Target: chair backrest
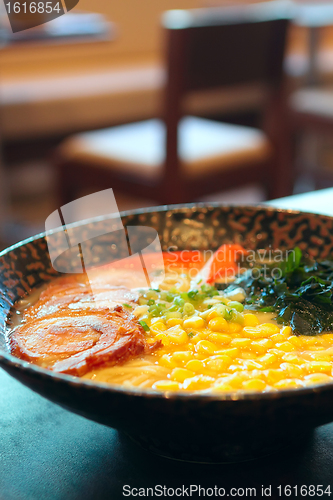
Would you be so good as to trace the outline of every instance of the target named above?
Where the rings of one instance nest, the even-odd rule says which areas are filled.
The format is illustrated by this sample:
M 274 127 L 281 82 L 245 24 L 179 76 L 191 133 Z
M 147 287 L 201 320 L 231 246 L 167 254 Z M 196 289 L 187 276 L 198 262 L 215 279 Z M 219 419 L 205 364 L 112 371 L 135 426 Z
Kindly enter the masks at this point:
M 287 28 L 291 15 L 289 2 L 272 1 L 263 3 L 217 8 L 167 11 L 163 16 L 162 21 L 166 37 L 166 53 L 167 79 L 165 97 L 164 119 L 167 127 L 167 157 L 168 169 L 177 170 L 177 129 L 178 121 L 184 113 L 183 102 L 188 94 L 199 91 L 228 88 L 248 84 L 262 84 L 270 88 L 279 88 L 283 77 L 283 60 L 285 49 Z

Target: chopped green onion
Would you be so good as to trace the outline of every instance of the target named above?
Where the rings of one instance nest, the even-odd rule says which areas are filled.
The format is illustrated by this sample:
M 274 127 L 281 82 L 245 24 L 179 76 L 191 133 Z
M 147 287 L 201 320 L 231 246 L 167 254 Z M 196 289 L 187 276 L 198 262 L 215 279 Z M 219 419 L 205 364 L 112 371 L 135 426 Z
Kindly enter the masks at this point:
M 194 334 L 193 332 L 191 332 L 187 333 L 187 334 L 189 338 L 193 338 Z
M 151 299 L 148 300 L 148 305 L 151 306 L 151 305 L 155 305 L 155 300 Z
M 196 300 L 199 292 L 197 291 L 199 290 L 193 290 L 188 292 L 188 298 L 191 300 Z
M 127 308 L 131 308 L 132 310 L 133 306 L 132 305 L 125 303 L 123 303 L 123 306 Z
M 193 305 L 192 304 L 187 302 L 187 303 L 184 304 L 183 310 L 183 314 L 189 316 L 193 315 L 195 313 L 195 309 Z
M 180 297 L 175 297 L 174 301 L 173 301 L 175 305 L 180 306 L 178 307 L 182 307 L 183 306 L 185 302 L 184 299 L 183 299 Z
M 239 312 L 243 312 L 244 308 L 243 304 L 237 301 L 230 301 L 227 306 L 233 309 L 234 309 Z
M 231 309 L 230 314 L 231 312 L 231 317 L 230 321 L 236 323 L 241 324 L 241 326 L 244 322 L 244 318 L 242 314 L 234 309 Z
M 138 322 L 140 323 L 140 324 L 145 331 L 148 332 L 150 331 L 150 329 L 146 322 L 142 320 Z

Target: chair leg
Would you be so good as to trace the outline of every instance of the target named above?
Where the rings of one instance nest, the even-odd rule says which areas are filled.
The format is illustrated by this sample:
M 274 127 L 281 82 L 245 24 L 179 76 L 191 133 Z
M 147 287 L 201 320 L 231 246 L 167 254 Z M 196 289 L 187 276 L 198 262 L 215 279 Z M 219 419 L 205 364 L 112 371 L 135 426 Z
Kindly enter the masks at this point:
M 56 191 L 57 201 L 60 207 L 67 204 L 75 199 L 75 194 L 77 191 L 77 176 L 72 173 L 71 164 L 58 162 L 57 167 L 57 172 Z

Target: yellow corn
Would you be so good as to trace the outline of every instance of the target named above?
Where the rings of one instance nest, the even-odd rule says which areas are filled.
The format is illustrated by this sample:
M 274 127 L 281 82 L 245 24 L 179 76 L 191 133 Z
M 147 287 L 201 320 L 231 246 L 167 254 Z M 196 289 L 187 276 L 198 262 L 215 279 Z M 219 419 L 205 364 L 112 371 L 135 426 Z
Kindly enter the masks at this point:
M 171 373 L 171 379 L 178 382 L 182 383 L 186 379 L 195 375 L 196 374 L 192 371 L 184 368 L 182 368 L 177 367 L 173 369 Z
M 273 385 L 285 378 L 285 374 L 282 370 L 278 369 L 268 369 L 266 373 L 266 377 L 267 381 L 268 384 Z
M 219 356 L 209 360 L 205 363 L 206 367 L 211 370 L 216 372 L 223 373 L 229 365 L 230 367 L 231 362 L 231 358 L 227 356 Z
M 299 378 L 303 376 L 304 375 L 304 371 L 303 370 L 300 366 L 290 363 L 285 362 L 280 365 L 280 368 L 287 374 L 288 378 Z
M 226 355 L 233 359 L 237 357 L 238 357 L 239 353 L 239 349 L 236 347 L 232 347 L 234 348 L 228 348 L 218 351 L 218 354 L 222 355 Z
M 274 353 L 267 353 L 256 360 L 265 367 L 269 366 L 273 364 L 277 361 L 278 358 L 277 357 Z
M 253 391 L 262 391 L 266 388 L 266 384 L 263 380 L 254 378 L 243 382 L 243 389 Z
M 238 348 L 246 347 L 252 343 L 251 339 L 242 337 L 238 338 L 233 338 L 230 344 L 231 347 L 240 347 Z
M 251 341 L 251 345 L 249 347 L 251 350 L 259 354 L 263 354 L 266 353 L 269 348 L 273 346 L 273 342 L 269 339 L 262 339 L 260 340 L 255 340 Z
M 203 375 L 196 375 L 196 376 L 189 378 L 185 379 L 183 383 L 183 388 L 187 390 L 203 390 L 208 388 L 213 385 L 215 379 L 211 377 Z
M 172 369 L 176 367 L 176 364 L 174 360 L 172 360 L 171 355 L 167 354 L 163 354 L 158 361 L 160 365 L 166 367 L 166 368 L 170 368 Z
M 171 357 L 173 361 L 174 361 L 177 363 L 186 363 L 193 357 L 193 353 L 190 351 L 177 351 L 173 353 Z
M 183 327 L 187 329 L 200 329 L 204 327 L 205 326 L 205 322 L 204 319 L 198 316 L 192 316 L 194 317 L 187 318 L 183 323 Z
M 208 326 L 212 331 L 221 332 L 229 331 L 229 325 L 227 321 L 223 318 L 221 317 L 217 317 L 212 319 L 211 319 L 208 324 Z
M 253 327 L 257 327 L 255 326 L 259 325 L 259 320 L 258 318 L 255 314 L 247 313 L 245 314 L 244 315 L 244 327 L 249 327 L 247 326 Z
M 179 390 L 180 388 L 179 384 L 175 381 L 166 380 L 162 380 L 154 383 L 153 388 L 157 390 L 161 390 L 166 391 L 170 390 L 173 391 Z
M 209 321 L 216 317 L 218 317 L 218 313 L 213 308 L 213 310 L 209 312 L 206 318 L 206 319 L 209 324 Z
M 294 345 L 287 341 L 286 342 L 278 343 L 277 342 L 276 347 L 280 350 L 284 351 L 285 352 L 290 352 L 295 350 L 297 348 Z
M 157 334 L 166 330 L 166 325 L 160 321 L 159 321 L 157 322 L 156 322 L 152 325 L 151 325 L 150 329 L 152 333 L 156 335 Z
M 285 336 L 288 337 L 291 335 L 292 331 L 291 327 L 289 326 L 285 326 L 280 330 L 280 334 Z
M 274 387 L 278 389 L 287 389 L 296 388 L 302 386 L 302 382 L 301 380 L 293 379 L 283 379 L 278 382 L 274 384 Z
M 183 320 L 180 318 L 171 318 L 166 321 L 166 325 L 169 327 L 177 326 L 178 325 L 182 326 L 183 324 Z
M 314 385 L 332 382 L 333 378 L 328 375 L 324 373 L 317 373 L 309 375 L 308 375 L 304 377 L 304 381 L 305 385 Z
M 244 337 L 247 337 L 253 339 L 259 338 L 263 338 L 267 336 L 268 334 L 263 330 L 262 330 L 258 327 L 244 327 L 243 329 L 243 333 Z
M 264 323 L 258 326 L 258 327 L 261 331 L 265 332 L 267 336 L 273 335 L 279 333 L 280 333 L 280 329 L 277 325 L 270 323 Z
M 240 324 L 236 323 L 229 323 L 229 333 L 238 333 L 242 331 L 242 326 Z
M 186 332 L 178 325 L 177 325 L 166 330 L 165 334 L 171 343 L 178 344 L 183 344 L 188 342 L 189 338 Z
M 331 373 L 332 371 L 332 363 L 324 361 L 311 361 L 313 362 L 306 363 L 305 367 L 308 373 Z
M 194 372 L 203 372 L 205 368 L 205 365 L 203 361 L 195 359 L 191 359 L 190 362 L 189 360 L 185 366 L 188 370 L 190 370 Z
M 217 349 L 217 348 L 212 342 L 205 340 L 200 340 L 196 345 L 196 351 L 201 354 L 214 354 Z
M 214 343 L 223 344 L 221 345 L 226 345 L 230 343 L 232 339 L 229 335 L 220 333 L 213 333 L 209 335 L 208 336 L 208 340 L 209 340 Z

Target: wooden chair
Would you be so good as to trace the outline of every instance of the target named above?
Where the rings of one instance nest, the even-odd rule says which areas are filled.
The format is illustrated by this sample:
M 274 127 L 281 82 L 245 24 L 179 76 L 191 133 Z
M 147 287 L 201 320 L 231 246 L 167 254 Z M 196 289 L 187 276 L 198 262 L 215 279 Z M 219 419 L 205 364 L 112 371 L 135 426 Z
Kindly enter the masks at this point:
M 294 155 L 295 163 L 299 164 L 297 170 L 298 175 L 305 174 L 312 179 L 315 188 L 321 188 L 333 185 L 333 169 L 323 167 L 320 155 L 321 147 L 325 144 L 325 140 L 330 140 L 333 136 L 333 87 L 314 86 L 297 90 L 292 93 L 289 100 L 289 120 L 294 150 Z M 302 139 L 303 149 L 307 149 L 300 155 L 297 147 L 297 138 Z M 298 156 L 302 157 L 297 163 Z
M 132 195 L 150 198 L 161 204 L 193 201 L 200 196 L 257 181 L 264 185 L 270 198 L 291 194 L 292 189 L 284 139 L 283 72 L 282 68 L 289 14 L 279 1 L 233 8 L 201 9 L 182 11 L 169 11 L 164 14 L 162 22 L 166 43 L 166 80 L 163 119 L 155 119 L 79 134 L 68 139 L 59 148 L 57 158 L 59 178 L 59 194 L 61 205 L 70 201 L 75 197 L 78 187 L 93 190 L 111 187 Z M 246 96 L 259 96 L 262 113 L 263 130 L 217 122 L 187 115 L 192 102 L 211 103 L 216 107 L 221 96 L 227 99 L 228 107 L 233 103 L 228 98 L 230 90 L 236 105 Z

